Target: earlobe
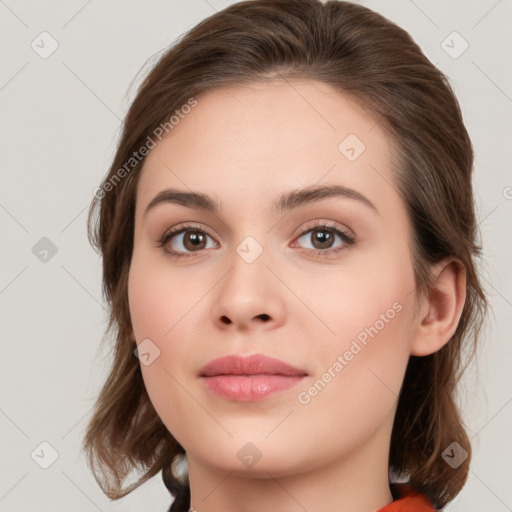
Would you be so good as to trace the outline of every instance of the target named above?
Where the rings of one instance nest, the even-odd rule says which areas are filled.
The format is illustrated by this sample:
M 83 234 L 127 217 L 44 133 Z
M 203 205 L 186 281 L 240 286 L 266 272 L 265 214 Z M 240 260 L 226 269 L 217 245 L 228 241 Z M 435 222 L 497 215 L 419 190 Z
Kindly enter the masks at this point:
M 425 298 L 425 303 L 418 313 L 415 332 L 411 344 L 411 355 L 418 356 L 425 356 L 434 353 L 440 349 L 451 339 L 457 328 L 463 309 L 466 297 L 466 276 L 464 266 L 457 260 L 452 258 L 443 261 L 436 265 L 432 270 L 436 277 L 430 291 L 429 296 Z

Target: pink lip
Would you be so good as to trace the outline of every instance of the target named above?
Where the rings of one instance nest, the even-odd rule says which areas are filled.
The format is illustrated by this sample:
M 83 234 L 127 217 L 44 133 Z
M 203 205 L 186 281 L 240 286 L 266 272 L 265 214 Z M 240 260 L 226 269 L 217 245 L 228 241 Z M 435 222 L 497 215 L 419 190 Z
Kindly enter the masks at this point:
M 260 354 L 255 354 L 247 357 L 243 357 L 236 355 L 231 355 L 213 360 L 200 370 L 199 375 L 209 390 L 225 398 L 241 401 L 250 401 L 257 400 L 294 386 L 301 382 L 307 374 L 304 370 L 299 369 L 277 359 Z

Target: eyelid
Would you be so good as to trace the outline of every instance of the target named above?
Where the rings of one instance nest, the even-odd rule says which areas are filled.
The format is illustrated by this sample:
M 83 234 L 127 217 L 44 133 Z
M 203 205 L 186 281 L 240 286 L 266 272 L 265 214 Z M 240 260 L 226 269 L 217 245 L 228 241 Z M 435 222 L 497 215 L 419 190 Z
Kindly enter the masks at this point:
M 345 226 L 340 224 L 336 221 L 324 219 L 320 218 L 321 219 L 314 219 L 307 222 L 305 226 L 304 225 L 297 229 L 295 233 L 292 236 L 295 238 L 302 235 L 311 230 L 317 228 L 336 229 L 342 232 L 351 238 L 356 239 L 355 235 L 352 230 Z
M 191 231 L 197 231 L 205 233 L 208 236 L 218 245 L 218 243 L 213 235 L 209 232 L 208 228 L 206 229 L 202 226 L 198 224 L 194 223 L 189 224 L 185 222 L 185 223 L 181 225 L 173 226 L 164 231 L 164 232 L 157 242 L 161 245 L 165 244 L 172 236 L 176 236 L 184 232 Z

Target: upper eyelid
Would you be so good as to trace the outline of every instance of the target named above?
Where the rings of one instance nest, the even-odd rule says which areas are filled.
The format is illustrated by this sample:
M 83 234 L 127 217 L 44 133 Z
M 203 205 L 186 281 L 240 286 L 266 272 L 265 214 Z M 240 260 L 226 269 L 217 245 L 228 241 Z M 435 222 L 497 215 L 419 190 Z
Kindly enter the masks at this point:
M 300 236 L 316 228 L 322 228 L 327 229 L 338 230 L 354 238 L 355 238 L 355 235 L 351 229 L 346 226 L 342 225 L 338 222 L 330 220 L 321 219 L 321 220 L 315 219 L 317 220 L 310 221 L 306 223 L 306 227 L 301 227 L 296 230 L 293 235 L 295 237 Z

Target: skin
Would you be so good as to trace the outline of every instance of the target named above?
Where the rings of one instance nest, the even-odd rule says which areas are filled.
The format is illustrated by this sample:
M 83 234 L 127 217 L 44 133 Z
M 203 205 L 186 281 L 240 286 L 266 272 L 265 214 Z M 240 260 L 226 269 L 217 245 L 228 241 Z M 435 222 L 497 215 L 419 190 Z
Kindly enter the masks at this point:
M 388 481 L 389 442 L 398 396 L 409 356 L 430 354 L 443 346 L 455 331 L 464 303 L 465 276 L 450 259 L 432 269 L 438 279 L 429 299 L 416 297 L 411 251 L 411 228 L 405 206 L 392 182 L 392 143 L 377 123 L 356 104 L 327 85 L 316 81 L 275 81 L 212 91 L 197 98 L 199 104 L 148 154 L 137 189 L 134 248 L 128 286 L 133 332 L 137 344 L 148 338 L 160 349 L 160 356 L 141 370 L 151 401 L 165 425 L 187 452 L 192 506 L 200 512 L 303 511 L 372 512 L 392 502 Z M 236 402 L 213 395 L 198 377 L 199 369 L 215 358 L 234 353 L 244 355 L 260 352 L 285 361 L 309 373 L 304 384 L 256 402 Z M 292 189 L 336 183 L 360 192 L 375 205 L 377 212 L 354 198 L 330 197 L 277 215 L 272 209 L 273 200 Z M 298 393 L 309 389 L 349 349 L 353 340 L 396 304 L 401 309 L 306 405 L 298 401 Z M 160 205 L 143 214 L 147 206 L 160 191 L 171 187 L 208 194 L 222 205 L 218 214 L 169 203 Z M 179 234 L 163 248 L 157 243 L 167 229 L 189 222 L 204 229 L 205 244 L 198 251 Z M 323 220 L 354 235 L 357 242 L 349 246 L 338 237 L 322 250 L 309 229 Z M 356 134 L 367 148 L 354 162 L 349 161 L 337 148 L 348 134 Z M 247 236 L 253 236 L 264 252 L 250 264 L 235 251 Z M 254 443 L 262 457 L 249 468 L 236 454 L 249 443 Z M 163 250 L 167 247 L 193 255 L 188 258 L 175 258 Z M 325 257 L 313 252 L 341 247 L 342 251 Z

